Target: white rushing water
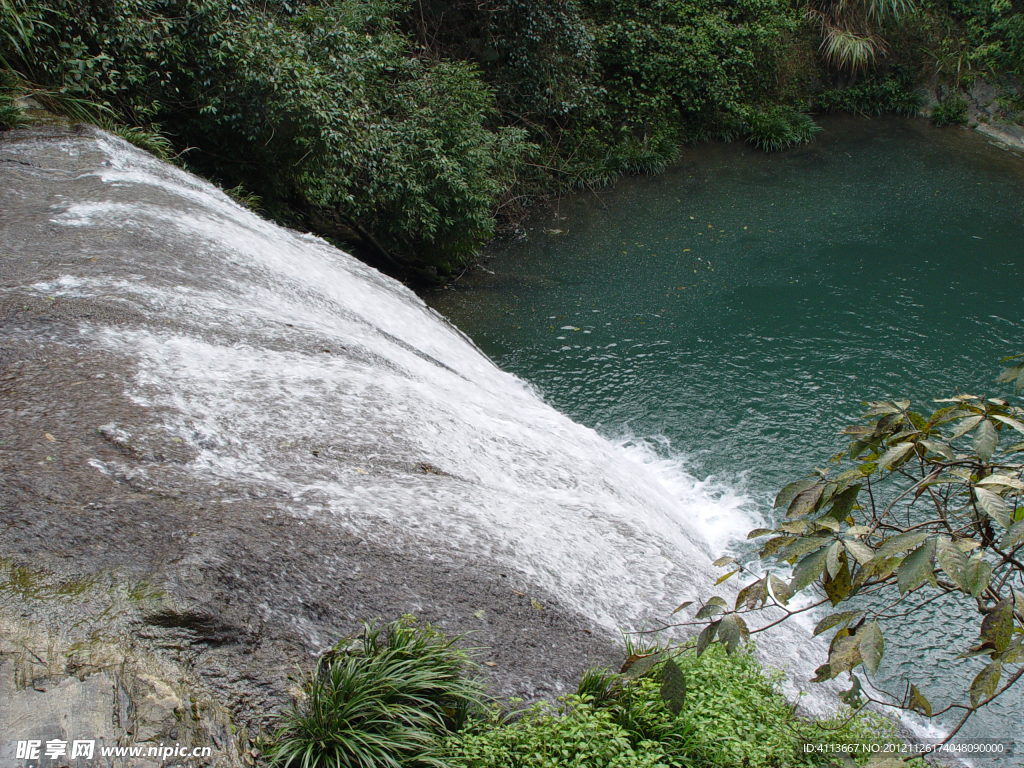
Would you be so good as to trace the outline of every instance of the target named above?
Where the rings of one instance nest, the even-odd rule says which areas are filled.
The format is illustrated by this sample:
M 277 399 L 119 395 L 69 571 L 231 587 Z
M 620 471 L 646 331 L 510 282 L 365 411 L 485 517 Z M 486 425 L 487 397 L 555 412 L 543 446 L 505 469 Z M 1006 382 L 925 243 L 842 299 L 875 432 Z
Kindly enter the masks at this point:
M 615 445 L 546 405 L 526 383 L 500 370 L 464 336 L 404 287 L 315 237 L 284 230 L 242 208 L 213 186 L 113 138 L 101 136 L 92 199 L 68 200 L 52 209 L 52 224 L 85 232 L 99 244 L 107 232 L 128 233 L 140 243 L 133 262 L 91 277 L 69 276 L 34 286 L 46 296 L 98 296 L 145 315 L 147 322 L 128 326 L 83 320 L 80 333 L 135 362 L 126 384 L 133 401 L 159 415 L 162 430 L 194 451 L 185 471 L 198 483 L 221 485 L 226 503 L 238 495 L 274 497 L 292 516 L 329 518 L 364 537 L 445 557 L 478 556 L 520 571 L 565 603 L 612 630 L 660 622 L 680 602 L 708 595 L 720 571 L 710 565 L 713 557 L 750 527 L 747 499 L 728 487 L 699 482 L 678 463 L 664 460 L 637 440 Z M 819 662 L 809 646 L 781 640 L 768 658 L 778 664 L 791 663 L 802 678 Z M 96 461 L 96 470 L 116 474 L 121 468 Z

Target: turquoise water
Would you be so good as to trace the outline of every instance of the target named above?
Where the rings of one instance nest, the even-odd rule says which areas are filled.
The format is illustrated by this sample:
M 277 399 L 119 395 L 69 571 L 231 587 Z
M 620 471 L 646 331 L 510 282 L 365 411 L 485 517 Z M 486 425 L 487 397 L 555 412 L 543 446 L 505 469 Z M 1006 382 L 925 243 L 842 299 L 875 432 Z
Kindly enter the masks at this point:
M 529 221 L 526 238 L 493 247 L 485 268 L 429 300 L 504 368 L 532 382 L 555 407 L 613 439 L 643 441 L 699 479 L 714 478 L 764 508 L 782 483 L 823 464 L 842 444 L 838 432 L 862 412 L 862 401 L 907 396 L 915 401 L 960 391 L 995 393 L 1000 356 L 1024 350 L 1024 160 L 960 129 L 935 129 L 922 120 L 837 118 L 808 146 L 769 156 L 741 145 L 705 145 L 686 152 L 674 170 L 654 178 L 625 179 L 607 191 L 578 193 L 547 208 Z M 892 674 L 946 658 L 964 646 L 953 623 L 910 655 L 893 660 Z M 976 723 L 973 733 L 1001 737 L 1019 717 L 1007 708 Z

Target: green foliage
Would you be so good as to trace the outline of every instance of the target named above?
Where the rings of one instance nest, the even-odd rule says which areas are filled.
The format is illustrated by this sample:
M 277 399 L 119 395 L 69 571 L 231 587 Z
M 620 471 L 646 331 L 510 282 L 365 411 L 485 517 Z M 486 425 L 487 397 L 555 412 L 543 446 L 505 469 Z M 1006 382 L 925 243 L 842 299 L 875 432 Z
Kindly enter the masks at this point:
M 321 658 L 314 673 L 303 685 L 303 696 L 281 718 L 282 724 L 262 750 L 272 765 L 308 768 L 428 766 L 442 766 L 439 736 L 464 724 L 469 713 L 480 706 L 482 695 L 480 685 L 465 676 L 470 664 L 465 653 L 453 647 L 454 640 L 445 638 L 428 625 L 417 629 L 409 617 L 381 626 L 366 624 L 361 635 L 341 642 Z
M 32 58 L 33 38 L 38 31 L 48 27 L 44 20 L 41 6 L 27 0 L 0 0 L 0 69 L 17 71 L 18 67 Z
M 757 110 L 751 110 L 747 116 L 747 141 L 765 151 L 779 150 L 795 144 L 808 142 L 820 128 L 809 115 L 789 107 L 776 105 Z
M 805 753 L 803 743 L 864 744 L 893 744 L 895 740 L 891 723 L 871 715 L 853 716 L 847 711 L 825 720 L 806 721 L 794 715 L 794 709 L 779 691 L 780 673 L 766 673 L 747 648 L 729 656 L 717 645 L 699 656 L 692 644 L 677 650 L 654 646 L 647 655 L 631 655 L 623 674 L 594 670 L 584 675 L 576 695 L 562 698 L 556 708 L 541 702 L 510 722 L 495 716 L 449 738 L 447 759 L 452 768 L 516 768 L 528 766 L 588 766 L 592 765 L 730 767 L 806 766 L 841 765 L 840 756 Z M 676 700 L 666 681 L 678 679 L 686 694 Z
M 950 601 L 976 614 L 978 641 L 958 658 L 988 657 L 970 686 L 969 701 L 935 710 L 910 679 L 905 681 L 905 698 L 882 694 L 879 702 L 932 716 L 959 709 L 961 726 L 972 713 L 1024 677 L 1024 569 L 1018 555 L 1024 548 L 1024 441 L 1024 409 L 1001 398 L 962 394 L 936 401 L 940 407 L 929 413 L 910 410 L 910 400 L 871 402 L 864 417 L 869 422 L 848 427 L 849 447 L 831 460 L 834 468 L 788 484 L 779 494 L 774 505 L 781 519 L 774 528 L 751 531 L 749 539 L 767 538 L 758 555 L 769 571 L 740 590 L 731 609 L 723 598 L 711 597 L 696 614 L 697 620 L 710 620 L 697 643 L 701 651 L 715 638 L 732 651 L 736 634 L 743 638 L 764 628 L 749 629 L 747 621 L 768 606 L 789 616 L 819 606 L 844 607 L 820 619 L 813 634 L 832 633 L 827 662 L 817 669 L 816 682 L 827 681 L 847 672 L 854 687 L 846 695 L 856 701 L 876 700 L 864 692 L 855 672 L 870 679 L 876 675 L 886 650 L 885 622 L 914 616 L 915 634 L 923 631 L 926 621 L 948 622 Z M 1024 390 L 1024 368 L 1019 355 L 998 379 Z M 810 591 L 817 599 L 795 612 L 788 607 L 794 594 Z M 792 571 L 788 581 L 773 572 L 772 566 Z M 732 558 L 723 558 L 718 565 L 734 565 Z
M 947 64 L 950 52 L 955 52 L 959 70 L 980 70 L 990 76 L 1008 74 L 1017 78 L 1024 77 L 1024 9 L 1019 2 L 1001 0 L 924 0 L 924 7 L 935 17 L 942 20 L 947 30 L 947 36 L 942 42 L 942 48 L 935 57 L 940 64 Z M 949 67 L 945 65 L 943 74 L 952 74 Z
M 6 130 L 17 127 L 22 124 L 24 115 L 22 110 L 16 103 L 13 98 L 5 94 L 0 94 L 0 129 Z
M 905 73 L 894 73 L 879 79 L 870 79 L 856 85 L 840 88 L 827 90 L 817 95 L 814 100 L 814 109 L 823 112 L 849 112 L 867 115 L 876 115 L 886 113 L 914 115 L 921 109 L 921 98 L 914 90 L 912 78 Z
M 0 70 L 0 131 L 17 127 L 23 122 L 24 113 L 16 100 L 19 92 L 18 85 L 18 79 L 10 73 Z
M 658 742 L 644 740 L 634 745 L 630 733 L 615 723 L 612 713 L 606 709 L 596 709 L 577 695 L 562 698 L 555 707 L 543 702 L 536 705 L 511 722 L 502 723 L 496 716 L 450 738 L 447 748 L 446 763 L 453 768 L 585 768 L 598 765 L 610 768 L 661 768 L 667 765 L 666 756 Z
M 588 125 L 580 137 L 575 161 L 581 167 L 603 161 L 610 172 L 658 169 L 670 162 L 681 144 L 713 136 L 732 138 L 745 132 L 750 104 L 756 103 L 773 89 L 775 68 L 783 50 L 785 36 L 799 25 L 799 16 L 790 4 L 775 0 L 750 0 L 741 3 L 687 0 L 658 0 L 654 2 L 591 0 L 586 7 L 595 20 L 594 50 L 605 98 L 602 108 L 594 115 L 600 123 Z M 585 167 L 578 172 L 583 179 L 590 175 Z M 600 147 L 606 148 L 603 157 L 597 154 Z
M 245 156 L 259 171 L 251 175 L 242 167 L 213 162 L 220 175 L 241 179 L 271 206 L 285 202 L 372 235 L 390 254 L 417 255 L 433 262 L 462 263 L 493 230 L 492 208 L 529 149 L 515 129 L 489 130 L 485 123 L 494 111 L 493 96 L 467 63 L 430 62 L 408 56 L 408 43 L 387 16 L 394 3 L 336 4 L 308 8 L 286 21 L 255 25 L 248 21 L 235 23 L 234 36 L 242 42 L 231 59 L 230 91 L 206 102 L 190 129 L 245 148 Z M 291 200 L 282 201 L 277 189 L 290 191 Z
M 822 35 L 821 52 L 827 63 L 841 70 L 858 71 L 868 68 L 885 49 L 886 45 L 877 29 L 886 21 L 900 19 L 916 9 L 913 0 L 811 0 L 807 7 L 807 16 L 819 29 Z
M 173 153 L 173 147 L 170 140 L 155 129 L 136 126 L 127 126 L 115 123 L 108 120 L 101 120 L 97 123 L 105 130 L 152 154 L 161 159 L 169 159 Z
M 47 26 L 25 70 L 57 95 L 110 106 L 125 138 L 166 156 L 172 152 L 153 123 L 158 120 L 179 145 L 195 147 L 188 160 L 191 168 L 253 190 L 271 213 L 286 221 L 306 219 L 330 236 L 360 241 L 392 264 L 418 262 L 438 268 L 461 264 L 494 230 L 493 210 L 531 149 L 518 129 L 494 128 L 494 96 L 469 63 L 417 58 L 397 23 L 406 4 L 390 0 L 336 1 L 288 11 L 258 4 L 239 6 L 225 0 L 116 0 L 93 7 L 63 0 L 45 5 Z
M 931 119 L 934 124 L 939 126 L 952 125 L 963 125 L 967 124 L 968 114 L 967 101 L 961 94 L 955 93 L 948 96 L 934 107 L 931 114 Z

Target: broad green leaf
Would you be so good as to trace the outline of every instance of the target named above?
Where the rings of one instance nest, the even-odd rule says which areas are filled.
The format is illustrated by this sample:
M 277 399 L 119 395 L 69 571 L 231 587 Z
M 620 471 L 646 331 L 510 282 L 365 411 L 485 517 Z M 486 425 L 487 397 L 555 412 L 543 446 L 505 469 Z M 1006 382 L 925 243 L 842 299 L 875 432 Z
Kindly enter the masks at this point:
M 698 612 L 695 616 L 696 619 L 702 619 L 710 617 L 725 610 L 727 605 L 723 598 L 716 596 L 712 596 Z
M 740 590 L 737 596 L 734 609 L 739 610 L 740 606 L 743 605 L 748 608 L 753 608 L 759 601 L 763 605 L 767 598 L 766 583 L 766 579 L 759 579 Z
M 983 620 L 981 628 L 981 638 L 982 644 L 991 644 L 994 649 L 1000 652 L 1006 649 L 1009 644 L 1013 631 L 1013 600 L 1007 597 L 993 607 Z
M 991 421 L 986 419 L 980 423 L 974 436 L 973 446 L 979 457 L 986 463 L 990 461 L 998 443 L 998 433 Z
M 716 567 L 722 567 L 736 562 L 735 558 L 731 557 L 720 557 L 711 564 Z
M 883 401 L 877 402 L 868 402 L 869 409 L 862 415 L 862 418 L 869 418 L 882 415 L 896 414 L 900 412 L 900 408 L 891 402 Z
M 1015 381 L 1022 372 L 1024 372 L 1024 366 L 1016 366 L 1007 368 L 1000 372 L 999 376 L 996 378 L 997 383 L 1005 383 Z
M 799 535 L 804 533 L 811 521 L 806 520 L 797 520 L 795 521 L 788 521 L 781 524 L 779 529 L 785 532 Z
M 829 598 L 833 606 L 837 605 L 849 596 L 851 588 L 851 577 L 846 558 L 841 559 L 841 566 L 837 574 L 827 581 L 824 586 L 826 594 Z
M 795 565 L 793 572 L 793 578 L 790 583 L 790 592 L 795 594 L 803 589 L 816 579 L 821 573 L 825 566 L 825 560 L 828 549 L 822 548 L 806 556 Z
M 1024 433 L 1024 423 L 1014 419 L 998 414 L 993 414 L 991 418 L 1001 421 L 1017 431 Z
M 794 498 L 786 513 L 786 518 L 794 518 L 806 515 L 814 511 L 824 491 L 824 485 L 816 485 L 797 494 Z
M 966 418 L 958 424 L 951 435 L 951 440 L 956 439 L 971 431 L 976 427 L 984 420 L 983 416 L 977 415 Z
M 1003 549 L 1012 549 L 1018 546 L 1024 539 L 1024 519 L 1015 523 L 999 541 L 999 546 Z
M 836 613 L 826 616 L 818 622 L 813 631 L 813 637 L 841 624 L 847 625 L 853 620 L 858 618 L 864 614 L 864 610 L 853 610 Z
M 776 554 L 780 548 L 796 541 L 796 537 L 790 536 L 780 536 L 767 541 L 759 553 L 759 555 L 762 559 Z
M 811 682 L 824 682 L 831 679 L 835 676 L 832 675 L 830 666 L 826 663 L 818 667 L 815 671 L 816 673 L 814 678 L 812 678 Z
M 703 629 L 698 637 L 696 648 L 696 652 L 698 657 L 704 652 L 714 639 L 721 622 L 716 620 Z
M 833 678 L 842 672 L 851 670 L 862 662 L 862 658 L 857 636 L 838 636 L 833 643 L 829 653 L 828 663 Z
M 831 517 L 831 511 L 823 516 L 808 522 L 813 522 L 814 526 L 828 530 L 832 532 L 839 530 L 841 524 L 840 521 Z
M 859 568 L 853 582 L 851 589 L 855 592 L 859 590 L 872 576 L 878 575 L 882 572 L 887 561 L 883 559 L 881 560 L 873 558 L 873 559 Z
M 667 709 L 675 715 L 679 715 L 685 702 L 686 692 L 686 682 L 682 672 L 676 662 L 670 658 L 665 664 L 662 671 L 662 679 L 660 691 L 661 697 Z
M 914 448 L 914 442 L 905 442 L 892 447 L 883 454 L 877 465 L 882 469 L 890 468 L 895 464 L 908 455 Z
M 781 490 L 775 499 L 774 508 L 788 508 L 790 504 L 797 494 L 813 486 L 817 483 L 817 479 L 808 478 L 790 483 Z
M 746 538 L 748 539 L 758 538 L 763 536 L 768 535 L 774 532 L 772 529 L 758 528 L 753 530 L 748 533 Z
M 837 696 L 839 700 L 852 709 L 859 709 L 863 702 L 861 697 L 862 687 L 858 677 L 851 672 L 850 674 L 851 682 L 851 688 L 847 691 L 840 692 Z M 855 768 L 856 764 L 847 754 L 843 764 L 845 768 Z
M 836 479 L 838 483 L 842 483 L 861 478 L 864 476 L 858 467 L 842 472 Z
M 992 567 L 980 557 L 972 557 L 968 562 L 965 574 L 965 585 L 972 597 L 978 597 L 988 585 L 992 572 Z
M 877 549 L 875 558 L 879 560 L 890 557 L 896 554 L 916 547 L 928 537 L 930 533 L 923 531 L 913 531 L 905 533 L 899 534 L 886 541 Z
M 959 659 L 966 659 L 975 657 L 981 655 L 990 655 L 995 651 L 990 644 L 978 644 L 959 654 L 954 658 Z
M 693 604 L 693 601 L 686 601 L 673 610 L 672 614 L 678 613 L 678 612 L 683 610 Z
M 920 444 L 924 446 L 929 450 L 942 456 L 951 461 L 955 458 L 952 449 L 944 443 L 933 440 L 919 440 Z
M 912 683 L 910 686 L 908 706 L 911 710 L 915 711 L 927 717 L 932 717 L 932 708 L 928 701 Z
M 964 591 L 968 591 L 965 580 L 968 561 L 968 557 L 961 549 L 948 539 L 943 538 L 938 540 L 936 550 L 936 558 L 941 569 L 952 582 Z
M 1024 490 L 1024 482 L 1016 478 L 1005 475 L 995 474 L 986 477 L 976 483 L 976 486 L 992 486 L 1013 488 L 1019 490 Z
M 735 614 L 729 614 L 721 620 L 718 632 L 719 641 L 725 645 L 727 653 L 732 654 L 738 649 L 740 644 L 748 639 L 749 635 L 745 622 L 740 617 Z
M 861 483 L 848 488 L 834 497 L 831 502 L 832 506 L 826 515 L 838 521 L 844 520 L 849 515 L 853 508 L 862 486 Z
M 716 580 L 715 585 L 716 586 L 722 583 L 741 571 L 738 569 L 725 573 Z
M 970 688 L 970 698 L 972 706 L 976 707 L 991 698 L 995 692 L 1001 676 L 1001 661 L 993 661 L 983 668 L 973 681 Z
M 831 543 L 833 539 L 822 537 L 803 537 L 790 544 L 780 554 L 784 559 L 791 560 L 801 557 L 810 552 L 814 551 Z
M 927 580 L 932 586 L 936 586 L 936 580 L 934 575 L 935 541 L 931 540 L 925 543 L 908 555 L 900 565 L 897 574 L 898 588 L 901 595 L 918 588 Z
M 625 671 L 626 678 L 635 679 L 642 677 L 652 670 L 663 659 L 663 654 L 659 652 L 654 654 L 646 655 L 634 660 Z
M 772 596 L 780 603 L 784 606 L 787 605 L 792 596 L 792 594 L 787 583 L 772 573 L 769 577 L 769 585 Z
M 974 491 L 977 499 L 978 505 L 987 515 L 998 523 L 1005 529 L 1009 529 L 1012 524 L 1011 516 L 1012 511 L 1003 498 L 998 494 L 985 488 L 975 487 Z
M 960 410 L 957 405 L 943 407 L 937 410 L 929 417 L 929 425 L 935 425 L 940 424 L 958 417 L 960 415 L 964 415 L 956 413 Z M 937 400 L 934 402 L 952 402 L 949 400 Z
M 1018 635 L 1013 638 L 1008 647 L 1003 653 L 1000 658 L 1003 664 L 1015 664 L 1024 661 L 1024 645 L 1022 645 L 1022 636 Z
M 843 545 L 849 553 L 860 565 L 864 565 L 874 557 L 874 551 L 867 545 L 855 539 L 843 539 Z
M 873 620 L 860 629 L 857 634 L 859 650 L 865 666 L 873 676 L 876 672 L 884 652 L 884 639 L 877 622 Z
M 842 557 L 842 564 L 840 556 L 843 552 L 843 548 L 840 541 L 833 541 L 827 552 L 826 559 L 826 569 L 829 576 L 832 577 L 838 573 L 846 559 Z

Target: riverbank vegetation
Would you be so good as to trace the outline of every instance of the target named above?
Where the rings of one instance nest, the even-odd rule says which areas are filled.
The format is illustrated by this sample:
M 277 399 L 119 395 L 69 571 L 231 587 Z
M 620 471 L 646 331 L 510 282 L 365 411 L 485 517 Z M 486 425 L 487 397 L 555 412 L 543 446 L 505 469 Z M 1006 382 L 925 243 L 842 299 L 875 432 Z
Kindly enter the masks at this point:
M 606 766 L 610 768 L 667 768 L 673 766 L 712 768 L 845 765 L 841 745 L 858 745 L 858 764 L 864 764 L 872 752 L 863 745 L 876 745 L 879 756 L 898 743 L 888 722 L 873 715 L 842 713 L 828 720 L 801 719 L 779 691 L 780 674 L 760 667 L 749 649 L 730 655 L 717 646 L 699 656 L 691 643 L 672 650 L 656 645 L 633 647 L 620 673 L 596 669 L 585 674 L 574 694 L 517 711 L 487 700 L 469 655 L 429 626 L 419 627 L 408 617 L 382 626 L 368 625 L 360 636 L 343 641 L 322 657 L 293 706 L 281 715 L 279 729 L 265 738 L 262 753 L 269 765 L 310 768 L 349 766 L 434 766 L 438 768 L 508 768 L 558 766 Z M 804 745 L 836 744 L 835 752 L 807 749 Z
M 812 635 L 831 635 L 826 660 L 816 671 L 815 683 L 841 678 L 852 686 L 841 696 L 851 705 L 879 704 L 953 722 L 945 739 L 952 739 L 976 712 L 1017 685 L 1024 675 L 1024 466 L 1024 409 L 1003 398 L 957 393 L 937 401 L 931 413 L 911 410 L 911 400 L 870 402 L 863 422 L 846 428 L 850 443 L 823 468 L 782 488 L 776 499 L 777 525 L 751 531 L 748 538 L 759 541 L 757 576 L 729 601 L 714 595 L 697 605 L 693 623 L 703 626 L 697 642 L 699 650 L 717 641 L 731 651 L 757 633 L 807 611 L 822 611 Z M 885 664 L 885 652 L 895 646 L 912 659 L 952 620 L 964 626 L 957 663 L 900 673 Z M 997 382 L 1011 384 L 1015 396 L 1024 391 L 1024 354 L 1010 357 Z M 748 565 L 726 556 L 715 563 L 729 569 L 719 583 L 739 574 L 752 575 Z
M 117 128 L 124 137 L 160 151 L 238 194 L 284 224 L 313 230 L 349 247 L 392 274 L 427 283 L 447 279 L 503 223 L 514 223 L 534 198 L 569 187 L 599 186 L 623 174 L 656 172 L 669 165 L 683 145 L 709 139 L 744 140 L 765 150 L 781 149 L 814 136 L 813 111 L 917 112 L 925 83 L 955 101 L 939 113 L 943 122 L 961 122 L 960 93 L 979 74 L 1013 88 L 1024 73 L 1024 11 L 1011 0 L 860 0 L 853 2 L 770 0 L 421 0 L 91 0 L 1 0 L 0 123 L 13 127 L 28 104 Z

